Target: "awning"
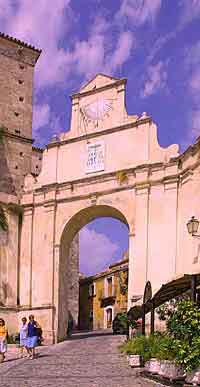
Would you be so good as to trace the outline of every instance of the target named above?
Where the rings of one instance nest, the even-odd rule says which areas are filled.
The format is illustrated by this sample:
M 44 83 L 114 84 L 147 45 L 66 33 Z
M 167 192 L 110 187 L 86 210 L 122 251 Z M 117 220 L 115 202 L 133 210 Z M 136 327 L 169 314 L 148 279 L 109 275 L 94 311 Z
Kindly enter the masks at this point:
M 158 307 L 164 303 L 184 293 L 185 293 L 191 289 L 191 280 L 193 275 L 197 276 L 196 277 L 196 286 L 200 285 L 200 273 L 196 274 L 197 273 L 193 274 L 186 274 L 183 276 L 179 278 L 173 280 L 161 286 L 161 288 L 156 292 L 151 300 L 151 301 L 154 305 L 154 307 Z
M 148 302 L 145 303 L 145 313 L 151 312 L 152 306 L 156 308 L 168 301 L 185 293 L 191 289 L 191 281 L 193 276 L 197 277 L 196 278 L 196 287 L 200 286 L 200 273 L 189 273 L 177 278 L 176 278 L 169 282 L 161 286 L 161 287 Z M 130 308 L 127 314 L 130 320 L 136 320 L 143 317 L 143 305 L 137 305 L 131 308 Z

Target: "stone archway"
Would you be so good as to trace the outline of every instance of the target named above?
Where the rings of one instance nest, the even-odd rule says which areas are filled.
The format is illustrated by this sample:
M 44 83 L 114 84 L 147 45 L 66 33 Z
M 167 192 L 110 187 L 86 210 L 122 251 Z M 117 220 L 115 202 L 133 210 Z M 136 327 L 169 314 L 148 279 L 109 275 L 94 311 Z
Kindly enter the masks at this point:
M 82 227 L 83 227 L 95 219 L 101 217 L 111 217 L 117 219 L 126 224 L 129 231 L 129 225 L 127 220 L 123 213 L 114 207 L 106 205 L 92 205 L 94 206 L 87 207 L 81 210 L 73 216 L 71 218 L 65 225 L 61 235 L 60 242 L 59 267 L 59 279 L 58 277 L 59 289 L 57 311 L 57 334 L 58 340 L 62 340 L 66 334 L 66 329 L 68 321 L 68 313 L 72 316 L 76 315 L 78 310 L 78 265 L 77 262 L 78 258 L 71 253 L 71 245 L 75 237 Z M 77 292 L 74 292 L 73 297 L 70 297 L 70 290 L 71 286 L 75 288 Z
M 145 113 L 139 116 L 127 114 L 125 103 L 125 95 L 126 79 L 118 79 L 98 73 L 93 79 L 72 96 L 72 109 L 70 130 L 53 138 L 44 150 L 42 168 L 38 177 L 26 176 L 22 196 L 20 203 L 23 208 L 23 221 L 18 230 L 16 214 L 10 221 L 10 234 L 4 258 L 5 268 L 3 275 L 11 288 L 13 297 L 7 297 L 6 306 L 2 312 L 6 314 L 6 320 L 10 319 L 9 328 L 15 320 L 14 333 L 17 329 L 19 320 L 22 316 L 33 312 L 43 327 L 44 336 L 49 343 L 64 337 L 67 302 L 63 267 L 67 263 L 64 257 L 75 234 L 83 225 L 99 216 L 113 216 L 120 219 L 119 211 L 123 215 L 129 226 L 129 266 L 128 307 L 142 300 L 144 286 L 148 280 L 152 282 L 153 291 L 175 276 L 197 271 L 199 266 L 199 249 L 196 240 L 187 235 L 186 224 L 191 215 L 200 216 L 198 199 L 200 190 L 200 140 L 181 155 L 176 144 L 163 148 L 159 145 L 157 137 L 157 127 L 150 116 Z

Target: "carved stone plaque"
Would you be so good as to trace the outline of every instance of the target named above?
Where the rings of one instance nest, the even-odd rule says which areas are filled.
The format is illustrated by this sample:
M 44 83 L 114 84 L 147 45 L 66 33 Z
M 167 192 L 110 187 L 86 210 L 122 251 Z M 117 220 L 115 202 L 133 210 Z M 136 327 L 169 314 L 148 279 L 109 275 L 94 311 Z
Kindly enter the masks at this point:
M 85 172 L 88 173 L 90 173 L 104 170 L 104 143 L 103 141 L 99 141 L 91 144 L 87 144 L 87 149 L 86 164 L 86 168 Z

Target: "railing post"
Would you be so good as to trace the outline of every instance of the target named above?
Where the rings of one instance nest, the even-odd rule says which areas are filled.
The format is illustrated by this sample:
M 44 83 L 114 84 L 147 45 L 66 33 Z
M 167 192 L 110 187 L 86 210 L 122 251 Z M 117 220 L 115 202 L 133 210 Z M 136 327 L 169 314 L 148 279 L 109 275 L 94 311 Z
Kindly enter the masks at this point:
M 154 301 L 152 301 L 151 310 L 151 334 L 154 334 L 155 324 L 155 308 Z
M 197 286 L 196 275 L 192 275 L 191 280 L 191 298 L 194 303 L 196 303 L 196 298 L 197 288 L 196 290 Z
M 142 309 L 142 335 L 145 335 L 145 305 L 143 302 Z

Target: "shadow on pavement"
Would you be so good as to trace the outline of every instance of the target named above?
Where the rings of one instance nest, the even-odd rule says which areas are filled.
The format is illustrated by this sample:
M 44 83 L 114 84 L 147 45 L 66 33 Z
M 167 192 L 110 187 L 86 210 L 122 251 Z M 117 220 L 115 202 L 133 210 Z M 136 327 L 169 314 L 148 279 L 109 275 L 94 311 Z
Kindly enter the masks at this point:
M 86 331 L 88 332 L 83 331 L 85 332 L 80 332 L 74 333 L 69 337 L 65 340 L 67 341 L 80 339 L 91 338 L 103 336 L 113 336 L 113 332 L 111 331 Z

